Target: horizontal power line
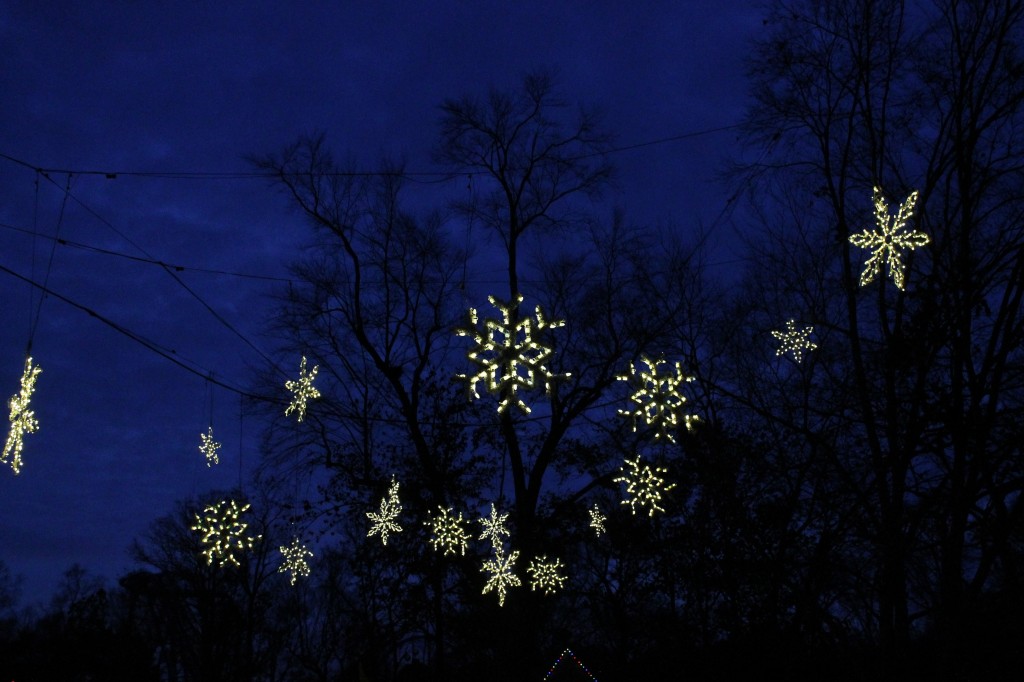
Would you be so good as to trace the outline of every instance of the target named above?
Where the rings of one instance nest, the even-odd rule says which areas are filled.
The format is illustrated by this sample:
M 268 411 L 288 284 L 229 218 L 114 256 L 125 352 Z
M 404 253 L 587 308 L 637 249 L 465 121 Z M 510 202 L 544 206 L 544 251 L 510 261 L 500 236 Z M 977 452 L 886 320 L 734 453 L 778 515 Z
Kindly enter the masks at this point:
M 49 167 L 37 165 L 1 152 L 1 158 L 41 174 L 68 174 L 86 176 L 100 176 L 111 180 L 122 176 L 127 177 L 163 179 L 221 180 L 273 179 L 279 177 L 278 173 L 266 171 L 212 171 L 194 170 L 172 171 L 104 170 L 83 168 Z M 740 123 L 694 131 L 610 148 L 568 158 L 569 161 L 625 152 L 653 146 L 663 145 L 740 128 Z M 436 178 L 432 182 L 442 182 L 471 175 L 483 175 L 483 172 L 423 171 L 380 171 L 357 170 L 326 173 L 322 175 L 340 177 L 399 177 L 421 182 L 423 178 Z

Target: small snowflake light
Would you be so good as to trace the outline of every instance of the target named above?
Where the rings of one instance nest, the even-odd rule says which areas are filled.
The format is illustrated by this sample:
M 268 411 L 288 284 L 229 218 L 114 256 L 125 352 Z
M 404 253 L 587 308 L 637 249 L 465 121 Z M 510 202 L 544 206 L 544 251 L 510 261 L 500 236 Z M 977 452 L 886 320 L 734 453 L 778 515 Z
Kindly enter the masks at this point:
M 594 529 L 597 536 L 599 536 L 606 531 L 604 524 L 607 518 L 601 511 L 596 502 L 589 511 L 590 519 L 590 527 Z
M 564 326 L 564 320 L 546 320 L 539 305 L 535 308 L 535 318 L 526 317 L 513 322 L 513 317 L 523 299 L 521 295 L 512 303 L 507 304 L 489 295 L 489 302 L 501 312 L 502 320 L 486 318 L 482 330 L 478 328 L 479 321 L 476 309 L 469 308 L 470 327 L 455 329 L 456 335 L 472 337 L 475 346 L 468 353 L 469 360 L 479 367 L 474 375 L 458 374 L 459 378 L 467 380 L 471 399 L 479 399 L 478 383 L 483 382 L 490 393 L 501 396 L 497 410 L 500 414 L 513 404 L 528 414 L 531 410 L 518 394 L 519 389 L 534 389 L 542 380 L 546 392 L 550 393 L 552 379 L 569 375 L 554 375 L 545 364 L 554 351 L 540 342 L 537 337 L 547 330 Z
M 875 213 L 876 231 L 872 232 L 866 229 L 862 233 L 849 236 L 849 241 L 856 246 L 874 251 L 865 263 L 865 268 L 860 278 L 860 286 L 864 286 L 871 282 L 880 272 L 883 261 L 888 265 L 889 271 L 897 288 L 904 289 L 904 265 L 901 259 L 900 251 L 906 249 L 913 250 L 929 243 L 929 235 L 915 231 L 908 231 L 904 229 L 911 217 L 918 197 L 918 191 L 912 192 L 898 210 L 896 216 L 891 217 L 889 213 L 887 203 L 879 187 L 874 187 L 873 194 Z
M 386 497 L 382 498 L 379 513 L 367 511 L 366 515 L 372 522 L 372 526 L 366 536 L 370 537 L 379 534 L 383 544 L 387 544 L 389 532 L 399 533 L 403 530 L 396 521 L 402 509 L 398 496 L 399 484 L 393 477 Z
M 306 357 L 302 356 L 300 364 L 299 379 L 294 381 L 290 380 L 285 382 L 285 387 L 294 394 L 292 399 L 285 411 L 286 416 L 296 411 L 298 421 L 302 422 L 305 416 L 307 400 L 320 398 L 320 393 L 313 385 L 319 366 L 314 365 L 311 371 L 307 375 L 306 368 Z
M 548 562 L 546 556 L 541 556 L 531 561 L 526 571 L 531 575 L 531 590 L 541 590 L 546 594 L 552 594 L 563 587 L 566 577 L 561 575 L 557 570 L 563 566 L 557 557 L 554 561 Z
M 647 425 L 655 428 L 655 440 L 665 436 L 669 441 L 675 442 L 673 431 L 681 419 L 689 431 L 699 419 L 698 415 L 681 414 L 687 399 L 680 391 L 682 385 L 693 381 L 693 377 L 684 376 L 680 362 L 675 362 L 675 374 L 659 375 L 658 368 L 666 362 L 662 360 L 653 361 L 648 356 L 641 356 L 641 361 L 649 368 L 638 372 L 635 365 L 630 365 L 630 374 L 616 376 L 618 380 L 628 381 L 633 384 L 634 392 L 630 398 L 634 405 L 631 410 L 618 410 L 619 414 L 633 418 L 633 429 L 635 433 L 637 421 L 642 418 Z
M 20 381 L 20 391 L 8 400 L 10 427 L 0 462 L 7 463 L 9 458 L 14 474 L 20 474 L 22 463 L 23 438 L 25 433 L 34 433 L 38 430 L 39 424 L 35 416 L 34 411 L 29 408 L 37 377 L 41 372 L 41 367 L 32 365 L 32 357 L 27 357 L 25 364 L 25 368 Z
M 495 548 L 502 546 L 502 536 L 510 536 L 510 532 L 505 525 L 505 521 L 508 517 L 508 513 L 498 515 L 494 504 L 492 502 L 490 517 L 483 517 L 477 520 L 483 525 L 484 529 L 478 539 L 489 539 Z
M 240 565 L 235 555 L 235 551 L 247 551 L 252 549 L 254 545 L 262 536 L 249 536 L 244 533 L 249 525 L 241 520 L 242 515 L 251 507 L 248 503 L 240 508 L 234 500 L 224 500 L 204 509 L 203 516 L 195 515 L 196 522 L 190 529 L 202 534 L 201 542 L 204 548 L 202 554 L 206 557 L 208 565 L 216 561 L 220 567 L 230 563 L 236 566 Z
M 200 452 L 206 456 L 206 463 L 208 467 L 214 464 L 219 464 L 219 459 L 218 452 L 221 446 L 219 442 L 214 441 L 212 425 L 206 434 L 200 434 L 201 439 L 201 443 L 199 447 Z
M 468 543 L 469 537 L 464 527 L 464 522 L 461 511 L 455 517 L 454 510 L 438 506 L 438 515 L 430 517 L 425 524 L 431 528 L 432 534 L 431 543 L 436 552 L 439 548 L 444 548 L 444 555 L 459 553 L 464 556 Z
M 522 582 L 513 572 L 513 566 L 518 558 L 519 552 L 514 550 L 507 557 L 500 547 L 495 547 L 494 558 L 485 561 L 481 571 L 490 574 L 481 594 L 486 594 L 493 590 L 497 592 L 499 600 L 499 606 L 503 606 L 506 594 L 506 588 L 514 586 L 521 586 Z
M 652 468 L 646 464 L 641 467 L 641 458 L 638 454 L 635 460 L 625 459 L 626 467 L 619 468 L 623 474 L 612 481 L 626 484 L 626 491 L 629 497 L 621 503 L 628 504 L 635 515 L 637 507 L 649 507 L 649 516 L 653 516 L 656 511 L 666 511 L 659 505 L 663 494 L 673 489 L 677 484 L 666 484 L 665 480 L 660 475 L 668 472 L 665 468 L 661 467 Z
M 817 348 L 816 344 L 810 341 L 810 335 L 813 331 L 813 326 L 806 327 L 801 330 L 797 330 L 795 326 L 795 320 L 792 319 L 787 321 L 785 331 L 771 331 L 772 335 L 782 343 L 776 352 L 776 356 L 782 355 L 787 352 L 790 352 L 797 363 L 801 363 L 804 350 L 813 350 Z
M 314 556 L 312 552 L 302 544 L 299 538 L 295 537 L 290 546 L 280 546 L 279 550 L 283 558 L 282 564 L 278 568 L 279 573 L 290 573 L 290 584 L 294 586 L 299 576 L 306 577 L 310 575 L 310 568 L 307 559 Z

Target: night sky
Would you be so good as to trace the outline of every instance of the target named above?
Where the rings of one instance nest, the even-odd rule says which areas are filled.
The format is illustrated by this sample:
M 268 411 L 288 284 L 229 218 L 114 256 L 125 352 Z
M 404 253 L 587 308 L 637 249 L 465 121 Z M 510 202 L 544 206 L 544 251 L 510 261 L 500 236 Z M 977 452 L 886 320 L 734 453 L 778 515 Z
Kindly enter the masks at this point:
M 250 156 L 276 152 L 305 132 L 324 131 L 336 156 L 372 169 L 382 154 L 406 158 L 408 171 L 438 172 L 431 159 L 442 99 L 516 87 L 525 71 L 554 66 L 564 99 L 597 105 L 616 140 L 617 183 L 603 210 L 620 205 L 634 223 L 671 226 L 685 234 L 709 229 L 716 268 L 727 277 L 739 254 L 725 190 L 717 179 L 725 158 L 740 153 L 734 128 L 746 105 L 743 58 L 762 25 L 754 3 L 707 0 L 652 2 L 394 2 L 370 0 L 327 3 L 0 3 L 0 247 L 0 267 L 47 286 L 79 307 L 49 296 L 0 269 L 0 398 L 16 393 L 28 343 L 42 369 L 33 403 L 41 431 L 26 438 L 22 474 L 0 466 L 0 560 L 25 578 L 22 604 L 46 599 L 73 562 L 111 581 L 132 566 L 126 549 L 157 518 L 171 512 L 177 500 L 235 486 L 259 464 L 259 422 L 240 416 L 240 396 L 202 377 L 246 390 L 263 353 L 272 354 L 277 343 L 268 333 L 274 293 L 286 285 L 287 265 L 310 241 L 310 230 L 267 178 L 251 177 Z M 410 196 L 416 206 L 439 208 L 467 186 L 462 178 L 413 186 Z M 208 469 L 197 448 L 212 415 L 222 464 Z M 174 355 L 199 373 L 191 373 L 102 322 L 91 311 Z M 173 274 L 148 260 L 184 267 Z

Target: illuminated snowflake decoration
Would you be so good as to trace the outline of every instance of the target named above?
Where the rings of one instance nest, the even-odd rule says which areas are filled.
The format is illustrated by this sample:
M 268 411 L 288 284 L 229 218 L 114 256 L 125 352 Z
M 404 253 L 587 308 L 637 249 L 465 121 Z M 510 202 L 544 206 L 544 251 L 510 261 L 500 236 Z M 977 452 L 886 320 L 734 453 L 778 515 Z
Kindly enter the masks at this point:
M 531 577 L 530 580 L 531 590 L 541 590 L 546 594 L 550 595 L 563 587 L 566 577 L 561 575 L 558 570 L 563 567 L 559 558 L 549 562 L 544 555 L 531 561 L 527 569 Z
M 240 566 L 234 551 L 247 551 L 252 549 L 254 545 L 262 536 L 249 536 L 244 533 L 249 525 L 241 520 L 241 516 L 251 507 L 248 503 L 240 508 L 234 500 L 224 500 L 204 509 L 203 516 L 195 515 L 196 522 L 190 529 L 202 534 L 201 541 L 204 548 L 202 554 L 206 557 L 208 565 L 217 562 L 220 567 L 229 564 Z
M 653 516 L 658 511 L 665 511 L 659 504 L 664 494 L 676 487 L 674 483 L 666 485 L 665 480 L 659 474 L 668 473 L 665 468 L 659 467 L 652 468 L 647 465 L 640 466 L 641 458 L 638 454 L 635 460 L 625 459 L 626 467 L 619 468 L 623 474 L 612 481 L 626 484 L 627 499 L 623 500 L 621 504 L 628 504 L 635 515 L 638 507 L 649 507 L 649 516 Z
M 370 537 L 379 534 L 385 546 L 390 532 L 398 533 L 403 530 L 396 521 L 402 509 L 398 496 L 399 484 L 393 477 L 387 495 L 381 500 L 379 513 L 367 511 L 366 515 L 372 522 L 372 526 L 366 536 Z
M 278 573 L 290 573 L 290 584 L 294 586 L 299 577 L 306 577 L 310 575 L 310 568 L 307 558 L 312 558 L 314 555 L 308 548 L 303 545 L 298 537 L 295 537 L 290 546 L 280 546 L 279 550 L 283 558 L 282 564 L 278 568 Z
M 680 414 L 688 399 L 679 391 L 682 385 L 693 381 L 693 377 L 684 376 L 680 362 L 675 362 L 675 375 L 658 375 L 658 367 L 666 362 L 662 360 L 652 361 L 648 356 L 641 356 L 641 361 L 648 366 L 647 370 L 638 372 L 635 365 L 630 365 L 630 374 L 618 375 L 616 379 L 631 382 L 635 390 L 630 399 L 635 405 L 629 410 L 618 410 L 619 414 L 633 418 L 633 431 L 636 431 L 638 420 L 643 419 L 646 424 L 656 429 L 655 436 L 656 440 L 664 436 L 670 441 L 675 442 L 673 431 L 678 425 L 680 417 L 688 430 L 692 429 L 694 423 L 700 420 L 698 415 Z
M 494 504 L 492 502 L 490 517 L 483 517 L 478 520 L 484 528 L 478 539 L 489 539 L 496 549 L 502 545 L 502 536 L 510 536 L 510 532 L 505 525 L 505 521 L 508 517 L 508 513 L 498 515 Z
M 813 350 L 817 348 L 816 344 L 810 341 L 810 335 L 813 331 L 813 326 L 806 327 L 801 330 L 797 330 L 795 326 L 795 320 L 790 320 L 786 322 L 786 331 L 771 331 L 772 335 L 782 343 L 776 352 L 776 356 L 782 355 L 787 352 L 791 353 L 795 361 L 799 364 L 802 360 L 804 350 Z
M 589 511 L 590 518 L 590 522 L 589 526 L 594 529 L 597 536 L 599 536 L 606 531 L 604 523 L 608 519 L 601 511 L 596 502 Z
M 891 219 L 886 201 L 879 187 L 874 187 L 873 194 L 875 213 L 876 231 L 872 232 L 865 229 L 862 233 L 849 236 L 849 241 L 856 246 L 874 251 L 865 263 L 865 268 L 860 277 L 860 286 L 866 286 L 880 273 L 883 261 L 888 265 L 889 271 L 897 288 L 904 290 L 904 266 L 900 253 L 904 249 L 912 250 L 929 244 L 929 235 L 915 231 L 906 231 L 904 228 L 911 217 L 918 197 L 918 191 L 912 192 L 898 210 L 896 216 Z
M 41 372 L 41 367 L 32 365 L 32 357 L 27 357 L 25 364 L 25 368 L 20 381 L 20 392 L 10 398 L 8 402 L 10 427 L 0 462 L 7 463 L 9 459 L 14 474 L 20 474 L 22 463 L 23 438 L 26 433 L 34 433 L 38 430 L 39 424 L 35 416 L 34 411 L 29 408 L 37 377 Z
M 439 514 L 431 517 L 425 524 L 431 528 L 432 536 L 430 541 L 435 551 L 440 548 L 444 548 L 444 555 L 459 553 L 464 556 L 469 538 L 464 527 L 464 522 L 461 511 L 454 517 L 453 510 L 438 506 Z
M 481 571 L 490 574 L 481 594 L 486 594 L 493 590 L 497 591 L 499 602 L 499 606 L 503 606 L 507 588 L 514 586 L 521 586 L 522 582 L 513 572 L 514 563 L 518 559 L 519 551 L 513 551 L 507 557 L 500 547 L 495 547 L 495 558 L 485 561 Z
M 479 367 L 474 375 L 458 374 L 459 378 L 467 380 L 471 399 L 480 399 L 477 384 L 483 382 L 489 392 L 502 397 L 496 410 L 501 413 L 514 404 L 527 414 L 532 411 L 519 396 L 518 389 L 533 389 L 543 380 L 546 393 L 550 393 L 552 379 L 570 376 L 553 374 L 545 364 L 553 352 L 551 348 L 540 343 L 536 338 L 547 330 L 564 326 L 564 320 L 546 320 L 539 305 L 535 309 L 535 317 L 513 321 L 513 316 L 524 297 L 519 296 L 513 304 L 506 304 L 491 296 L 487 296 L 490 303 L 501 312 L 502 320 L 486 318 L 482 330 L 478 328 L 479 321 L 476 309 L 469 308 L 470 327 L 455 329 L 456 335 L 472 337 L 475 346 L 468 353 L 469 360 Z
M 219 459 L 218 452 L 222 445 L 213 439 L 213 430 L 211 425 L 206 434 L 200 434 L 201 439 L 201 443 L 199 447 L 200 452 L 206 456 L 206 463 L 208 467 L 219 463 Z
M 300 364 L 299 379 L 295 381 L 290 380 L 285 382 L 285 387 L 294 394 L 292 399 L 285 411 L 286 416 L 293 412 L 297 412 L 297 421 L 302 422 L 305 416 L 307 400 L 320 398 L 320 393 L 313 385 L 319 366 L 314 365 L 311 371 L 307 375 L 306 368 L 306 357 L 302 356 Z

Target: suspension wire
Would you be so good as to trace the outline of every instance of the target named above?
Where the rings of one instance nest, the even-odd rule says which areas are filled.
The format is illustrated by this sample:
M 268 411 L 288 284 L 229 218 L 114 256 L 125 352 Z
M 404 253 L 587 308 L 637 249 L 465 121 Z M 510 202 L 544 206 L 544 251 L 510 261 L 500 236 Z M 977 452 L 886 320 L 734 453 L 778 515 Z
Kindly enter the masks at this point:
M 36 260 L 38 231 L 39 195 L 40 189 L 39 176 L 40 172 L 36 171 L 34 175 L 34 193 L 32 226 L 31 255 L 30 276 L 34 281 L 36 277 Z M 31 338 L 33 327 L 33 311 L 35 308 L 35 299 L 36 291 L 34 287 L 30 287 L 29 292 L 29 307 L 27 312 L 28 318 L 27 337 Z
M 244 446 L 243 442 L 244 432 L 244 397 L 239 393 L 239 454 L 238 458 L 239 464 L 239 490 L 244 492 L 243 487 L 243 464 Z
M 30 357 L 32 353 L 32 346 L 41 316 L 43 304 L 46 298 L 47 285 L 51 274 L 56 250 L 71 188 L 72 173 L 68 173 L 56 227 L 54 240 L 51 244 L 50 252 L 41 289 L 42 291 L 36 309 L 35 314 L 30 326 L 26 352 L 26 357 Z M 33 259 L 33 270 L 34 268 L 34 257 Z
M 272 368 L 281 376 L 287 376 L 285 372 L 265 353 L 220 314 L 195 291 L 184 282 L 174 271 L 172 267 L 162 262 L 157 261 L 161 268 L 181 287 L 201 304 L 212 316 L 254 351 Z M 65 201 L 69 198 L 131 245 L 150 260 L 157 260 L 149 252 L 130 238 L 92 208 L 70 192 L 70 183 L 65 193 Z M 45 174 L 42 176 L 52 183 L 54 181 Z

